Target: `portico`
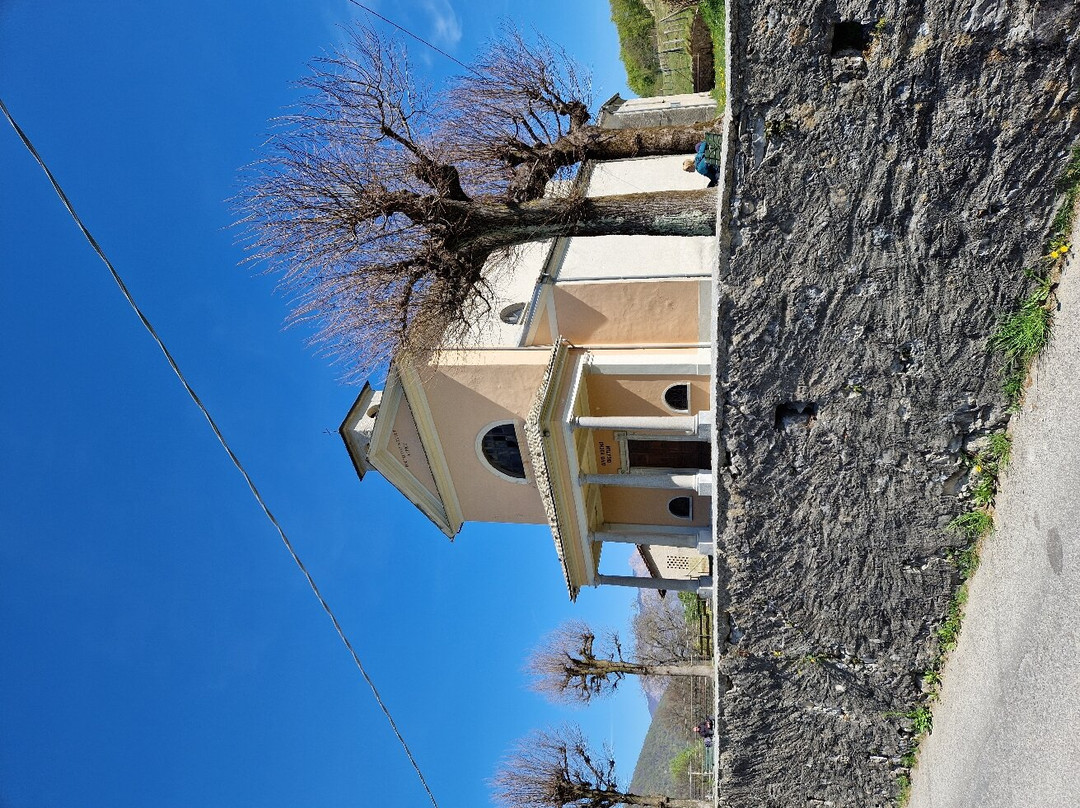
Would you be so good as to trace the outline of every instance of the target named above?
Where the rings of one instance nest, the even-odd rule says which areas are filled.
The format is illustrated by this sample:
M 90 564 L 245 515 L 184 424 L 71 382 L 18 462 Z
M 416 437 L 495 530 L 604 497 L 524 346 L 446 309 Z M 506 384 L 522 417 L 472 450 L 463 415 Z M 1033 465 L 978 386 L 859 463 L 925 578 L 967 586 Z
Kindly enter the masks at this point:
M 704 575 L 643 577 L 601 574 L 598 563 L 605 542 L 628 543 L 647 548 L 670 548 L 707 558 L 712 555 L 713 542 L 708 520 L 694 514 L 693 500 L 711 497 L 713 488 L 711 467 L 712 409 L 678 414 L 655 414 L 668 396 L 627 396 L 613 408 L 597 379 L 616 377 L 632 388 L 635 377 L 649 380 L 655 390 L 670 390 L 667 380 L 707 377 L 707 352 L 696 348 L 649 353 L 635 352 L 632 364 L 620 350 L 574 348 L 563 342 L 554 349 L 549 367 L 525 425 L 531 455 L 547 513 L 572 593 L 584 585 L 613 585 L 679 591 L 706 591 L 712 586 L 711 569 Z M 681 391 L 675 403 L 688 409 L 696 396 L 689 394 L 689 382 L 676 382 L 688 388 L 685 398 Z M 619 514 L 634 510 L 650 519 L 634 522 L 622 521 Z M 628 510 L 626 492 L 633 493 L 634 505 Z M 699 514 L 710 510 L 699 506 Z

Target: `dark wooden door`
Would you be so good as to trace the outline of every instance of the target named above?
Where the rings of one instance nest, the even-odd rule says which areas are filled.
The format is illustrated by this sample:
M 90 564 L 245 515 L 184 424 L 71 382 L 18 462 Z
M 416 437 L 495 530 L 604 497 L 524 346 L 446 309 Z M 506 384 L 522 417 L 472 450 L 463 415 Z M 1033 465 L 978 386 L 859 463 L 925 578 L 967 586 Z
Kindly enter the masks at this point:
M 661 468 L 711 470 L 711 452 L 710 443 L 706 441 L 682 440 L 646 440 L 628 439 L 628 449 L 631 468 Z

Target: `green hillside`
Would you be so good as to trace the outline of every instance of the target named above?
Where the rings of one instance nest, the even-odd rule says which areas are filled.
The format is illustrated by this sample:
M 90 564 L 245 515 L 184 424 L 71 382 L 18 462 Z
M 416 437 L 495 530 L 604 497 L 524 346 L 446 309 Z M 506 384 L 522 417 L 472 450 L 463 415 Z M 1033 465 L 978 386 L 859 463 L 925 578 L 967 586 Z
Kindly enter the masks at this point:
M 711 681 L 673 676 L 658 705 L 634 770 L 630 785 L 630 792 L 641 794 L 661 794 L 678 798 L 701 798 L 711 793 L 711 781 L 704 780 L 700 775 L 692 773 L 676 780 L 671 771 L 671 761 L 690 746 L 701 747 L 702 741 L 692 732 L 692 727 L 712 712 L 713 699 Z

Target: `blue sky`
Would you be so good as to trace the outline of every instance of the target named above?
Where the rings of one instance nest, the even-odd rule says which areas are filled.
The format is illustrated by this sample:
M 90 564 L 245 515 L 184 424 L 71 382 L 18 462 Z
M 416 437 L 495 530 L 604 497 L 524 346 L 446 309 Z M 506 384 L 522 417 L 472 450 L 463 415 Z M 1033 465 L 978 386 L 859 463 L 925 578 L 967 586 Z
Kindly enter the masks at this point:
M 325 615 L 205 424 L 7 124 L 0 127 L 0 241 L 2 245 L 0 435 L 0 806 L 351 806 L 378 801 L 421 807 L 426 798 Z M 469 524 L 453 545 L 375 474 L 359 485 L 334 430 L 358 391 L 337 382 L 340 371 L 311 352 L 300 329 L 282 330 L 287 302 L 274 294 L 274 280 L 241 266 L 227 198 L 237 190 L 237 169 L 255 159 L 269 120 L 289 103 L 307 62 L 342 38 L 337 26 L 364 13 L 347 2 L 36 3 L 0 0 L 0 94 L 40 150 L 234 445 L 344 624 L 404 732 L 443 808 L 488 805 L 487 777 L 513 741 L 534 728 L 577 719 L 595 741 L 610 741 L 627 776 L 648 723 L 643 699 L 632 683 L 621 698 L 579 712 L 551 707 L 525 688 L 520 666 L 539 637 L 568 617 L 625 622 L 630 596 L 625 590 L 590 590 L 569 605 L 547 530 Z M 532 2 L 381 0 L 376 7 L 465 61 L 506 16 L 544 31 L 593 68 L 596 101 L 626 90 L 605 0 Z M 417 46 L 413 55 L 436 82 L 453 64 Z M 604 566 L 618 573 L 625 562 L 613 557 Z

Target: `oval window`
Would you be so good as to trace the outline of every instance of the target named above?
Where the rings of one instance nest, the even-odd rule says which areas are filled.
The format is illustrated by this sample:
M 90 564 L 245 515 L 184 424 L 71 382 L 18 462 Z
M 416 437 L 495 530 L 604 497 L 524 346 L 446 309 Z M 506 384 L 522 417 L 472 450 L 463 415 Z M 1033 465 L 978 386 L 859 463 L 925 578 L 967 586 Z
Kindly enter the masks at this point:
M 488 430 L 482 438 L 480 447 L 483 457 L 491 467 L 502 474 L 515 479 L 525 479 L 526 475 L 521 451 L 514 423 L 504 423 L 495 426 Z
M 670 386 L 664 391 L 664 403 L 671 409 L 678 412 L 689 412 L 689 388 L 687 383 L 681 383 Z
M 668 504 L 668 509 L 671 515 L 681 519 L 690 519 L 692 514 L 692 499 L 688 496 L 680 496 L 671 499 Z
M 500 319 L 505 323 L 509 325 L 517 325 L 522 321 L 525 311 L 526 303 L 515 303 L 502 309 L 500 313 Z

